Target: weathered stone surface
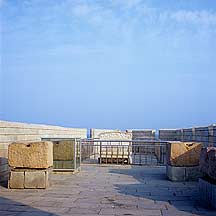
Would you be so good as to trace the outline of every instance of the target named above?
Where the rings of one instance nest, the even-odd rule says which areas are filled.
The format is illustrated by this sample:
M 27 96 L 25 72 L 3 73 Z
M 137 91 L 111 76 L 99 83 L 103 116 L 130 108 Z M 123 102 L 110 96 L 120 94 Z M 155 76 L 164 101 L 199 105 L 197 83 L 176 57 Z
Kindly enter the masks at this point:
M 13 167 L 24 168 L 47 168 L 52 166 L 53 164 L 53 146 L 52 142 L 44 141 L 46 142 L 27 142 L 23 143 L 16 142 L 9 145 L 8 152 L 8 160 L 9 166 Z
M 215 180 L 216 182 L 216 147 L 206 147 L 208 148 L 203 148 L 201 152 L 200 159 L 200 168 L 203 173 L 209 177 Z
M 65 140 L 61 141 L 53 141 L 53 160 L 56 161 L 66 161 L 73 160 L 74 158 L 74 149 L 75 141 L 73 140 Z
M 38 170 L 40 171 L 35 170 L 33 171 L 25 171 L 25 188 L 33 189 L 34 188 L 43 189 L 41 188 L 46 188 L 46 171 L 44 171 Z
M 167 165 L 166 170 L 167 176 L 169 180 L 174 181 L 197 181 L 202 175 L 199 169 L 199 166 L 185 167 L 178 167 Z
M 171 142 L 167 144 L 167 163 L 172 166 L 176 166 L 179 167 L 184 166 L 182 167 L 191 166 L 197 166 L 199 165 L 199 161 L 200 153 L 202 148 L 202 144 L 201 143 L 189 142 Z
M 12 189 L 23 189 L 24 187 L 24 171 L 22 172 L 11 171 L 9 176 L 8 187 Z

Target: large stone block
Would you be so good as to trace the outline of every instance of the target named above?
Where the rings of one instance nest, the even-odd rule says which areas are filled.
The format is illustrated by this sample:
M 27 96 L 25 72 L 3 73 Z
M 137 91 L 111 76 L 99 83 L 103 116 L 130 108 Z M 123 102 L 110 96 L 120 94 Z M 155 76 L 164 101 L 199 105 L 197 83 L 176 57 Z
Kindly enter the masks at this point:
M 44 189 L 50 186 L 50 179 L 52 170 L 51 168 L 43 169 L 26 169 L 22 168 L 20 169 L 10 169 L 9 181 L 8 182 L 8 187 L 12 189 Z
M 189 142 L 169 142 L 167 145 L 167 162 L 169 165 L 178 167 L 197 166 L 199 165 L 199 161 L 200 153 L 202 148 L 202 144 L 201 143 Z
M 12 189 L 23 189 L 24 187 L 24 171 L 19 172 L 15 171 L 11 171 L 9 175 L 8 187 Z
M 17 142 L 13 143 L 10 144 L 8 150 L 8 160 L 9 166 L 13 167 L 22 168 L 47 168 L 52 166 L 53 164 L 53 146 L 52 142 L 44 141 L 46 142 L 27 142 L 21 143 Z
M 199 169 L 199 166 L 185 167 L 178 167 L 167 165 L 166 170 L 167 176 L 169 180 L 174 181 L 197 181 L 202 175 Z
M 206 147 L 208 148 L 203 148 L 201 152 L 200 159 L 200 168 L 201 170 L 204 174 L 205 175 L 216 181 L 216 147 Z

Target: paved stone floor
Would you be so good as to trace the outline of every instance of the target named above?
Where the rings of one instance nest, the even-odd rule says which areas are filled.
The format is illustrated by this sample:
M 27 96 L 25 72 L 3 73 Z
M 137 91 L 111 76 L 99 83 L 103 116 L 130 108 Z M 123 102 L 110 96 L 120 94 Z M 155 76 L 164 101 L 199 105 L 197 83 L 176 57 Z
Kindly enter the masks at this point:
M 101 215 L 108 216 L 121 215 L 127 216 L 131 215 L 158 216 L 183 216 L 196 215 L 211 216 L 216 215 L 216 211 L 208 210 L 200 206 L 199 201 L 197 182 L 180 183 L 171 182 L 166 179 L 164 167 L 150 167 L 114 165 L 88 165 L 84 164 L 81 172 L 75 175 L 67 174 L 61 175 L 57 174 L 53 175 L 53 183 L 52 187 L 46 190 L 10 190 L 0 186 L 0 216 L 12 216 L 16 215 L 21 216 L 45 216 L 49 215 L 56 216 L 61 215 L 65 216 L 69 215 L 78 216 L 83 215 L 90 216 Z

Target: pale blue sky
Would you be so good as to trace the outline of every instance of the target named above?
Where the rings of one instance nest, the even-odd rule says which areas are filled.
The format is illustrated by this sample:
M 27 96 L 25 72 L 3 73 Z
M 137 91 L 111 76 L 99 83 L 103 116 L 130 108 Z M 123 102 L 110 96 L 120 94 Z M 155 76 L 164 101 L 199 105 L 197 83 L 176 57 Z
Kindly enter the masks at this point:
M 216 122 L 216 1 L 212 0 L 112 0 L 79 0 L 0 0 L 1 24 L 1 38 L 0 105 L 0 119 L 16 121 L 51 124 L 75 127 L 118 128 L 168 128 L 185 127 L 197 125 L 207 125 Z

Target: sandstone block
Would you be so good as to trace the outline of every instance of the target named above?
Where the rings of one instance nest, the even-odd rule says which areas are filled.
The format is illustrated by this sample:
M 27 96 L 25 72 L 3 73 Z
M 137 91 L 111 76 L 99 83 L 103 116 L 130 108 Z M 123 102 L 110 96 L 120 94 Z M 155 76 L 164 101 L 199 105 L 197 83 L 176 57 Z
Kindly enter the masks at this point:
M 46 172 L 44 171 L 40 171 L 35 170 L 31 171 L 25 171 L 25 188 L 30 188 L 28 189 L 38 188 L 38 189 L 42 188 L 46 188 Z
M 20 143 L 18 142 L 12 143 L 9 145 L 8 152 L 8 160 L 9 166 L 13 167 L 22 168 L 47 168 L 52 166 L 53 164 L 53 146 L 52 142 L 44 141 L 46 142 L 24 142 Z
M 22 172 L 11 171 L 9 176 L 8 187 L 12 189 L 23 189 L 24 187 L 24 171 Z
M 197 166 L 199 165 L 199 161 L 200 153 L 202 148 L 202 144 L 201 143 L 189 142 L 171 142 L 167 144 L 167 164 L 174 166 L 181 167 L 181 166 L 185 167 L 190 166 Z
M 215 180 L 216 182 L 216 147 L 206 147 L 208 148 L 203 148 L 201 152 L 200 159 L 200 168 L 203 173 L 209 177 Z

